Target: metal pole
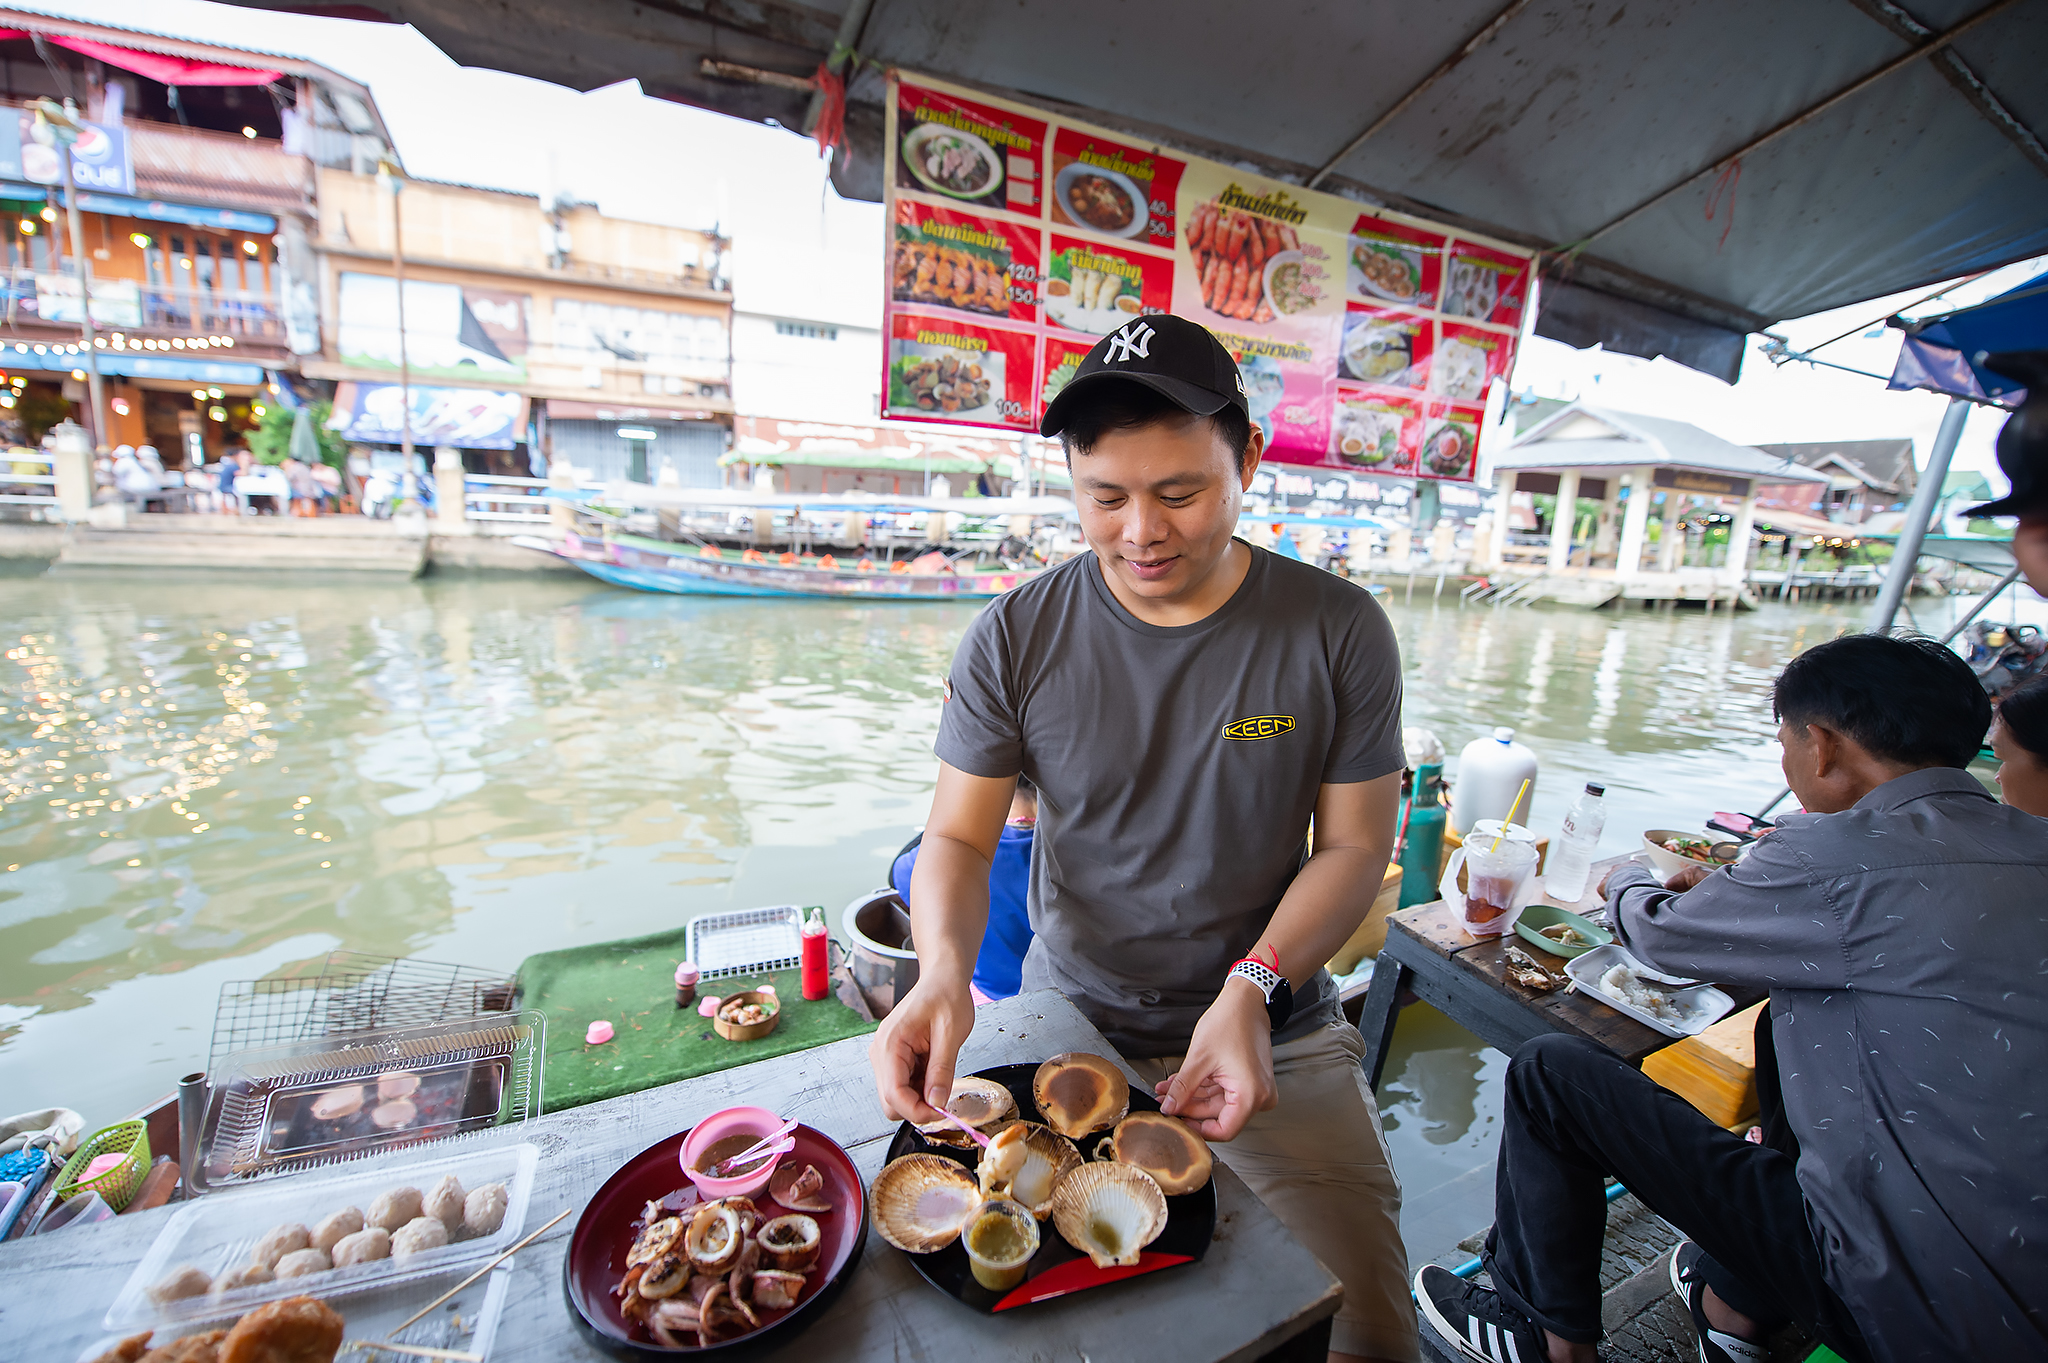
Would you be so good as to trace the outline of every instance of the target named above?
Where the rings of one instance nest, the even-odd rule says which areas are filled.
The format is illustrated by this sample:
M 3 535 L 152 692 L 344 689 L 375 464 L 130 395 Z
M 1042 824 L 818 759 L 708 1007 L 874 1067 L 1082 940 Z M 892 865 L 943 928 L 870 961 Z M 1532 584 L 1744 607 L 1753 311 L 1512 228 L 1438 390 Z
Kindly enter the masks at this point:
M 393 255 L 402 397 L 401 408 L 401 442 L 403 463 L 400 494 L 409 503 L 416 502 L 418 491 L 414 465 L 415 454 L 410 419 L 410 372 L 406 332 L 400 202 L 402 187 L 399 176 L 387 166 L 380 166 L 380 178 L 387 183 L 392 197 Z
M 1988 591 L 1983 594 L 1975 604 L 1939 641 L 1944 644 L 1949 643 L 1992 603 L 1998 594 L 2015 581 L 2022 573 L 2022 568 L 2017 565 Z
M 109 444 L 104 388 L 96 354 L 96 335 L 91 312 L 90 261 L 84 249 L 81 218 L 76 205 L 75 171 L 70 146 L 65 144 L 65 205 L 73 253 L 76 264 L 81 294 L 82 338 L 87 373 L 95 444 L 103 446 Z
M 1971 407 L 1967 401 L 1951 398 L 1899 534 L 1889 572 L 1867 626 L 1870 632 L 1889 631 L 1907 592 L 1934 507 L 1939 502 L 1949 465 Z

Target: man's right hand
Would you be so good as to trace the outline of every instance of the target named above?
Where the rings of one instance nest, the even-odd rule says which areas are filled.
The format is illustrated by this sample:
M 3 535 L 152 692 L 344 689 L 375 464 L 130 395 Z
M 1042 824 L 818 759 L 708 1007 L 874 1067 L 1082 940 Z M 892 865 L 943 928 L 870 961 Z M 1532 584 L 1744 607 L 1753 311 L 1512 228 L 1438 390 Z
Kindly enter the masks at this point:
M 974 1004 L 966 985 L 950 989 L 927 975 L 889 1012 L 871 1041 L 870 1056 L 881 1104 L 888 1117 L 915 1122 L 936 1121 L 951 1092 L 958 1053 L 974 1026 Z

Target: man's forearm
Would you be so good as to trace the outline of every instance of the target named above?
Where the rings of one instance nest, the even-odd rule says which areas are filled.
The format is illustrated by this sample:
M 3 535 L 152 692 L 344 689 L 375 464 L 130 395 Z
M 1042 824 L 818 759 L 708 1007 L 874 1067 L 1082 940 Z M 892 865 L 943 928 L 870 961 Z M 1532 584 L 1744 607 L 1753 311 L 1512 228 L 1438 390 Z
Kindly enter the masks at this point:
M 920 979 L 929 978 L 943 986 L 965 987 L 971 978 L 988 919 L 990 862 L 975 846 L 958 839 L 928 835 L 920 845 L 913 873 L 910 900 L 912 939 L 919 962 Z
M 1290 885 L 1259 944 L 1262 949 L 1269 946 L 1279 953 L 1281 973 L 1299 990 L 1346 943 L 1364 920 L 1381 886 L 1392 850 L 1350 846 L 1338 846 L 1316 851 Z

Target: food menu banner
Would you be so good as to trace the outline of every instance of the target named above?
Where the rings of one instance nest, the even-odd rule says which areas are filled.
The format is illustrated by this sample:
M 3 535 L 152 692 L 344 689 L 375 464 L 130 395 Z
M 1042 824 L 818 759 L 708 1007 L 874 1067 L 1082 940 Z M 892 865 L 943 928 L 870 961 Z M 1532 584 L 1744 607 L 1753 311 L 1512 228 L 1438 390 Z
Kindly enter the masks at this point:
M 890 233 L 886 416 L 1029 430 L 1096 341 L 1145 315 L 1170 311 L 1208 325 L 1237 360 L 1273 461 L 1442 480 L 1470 480 L 1489 387 L 1508 382 L 1530 283 L 1530 254 L 1511 246 L 1130 140 L 1044 112 L 900 72 L 893 76 L 887 139 Z

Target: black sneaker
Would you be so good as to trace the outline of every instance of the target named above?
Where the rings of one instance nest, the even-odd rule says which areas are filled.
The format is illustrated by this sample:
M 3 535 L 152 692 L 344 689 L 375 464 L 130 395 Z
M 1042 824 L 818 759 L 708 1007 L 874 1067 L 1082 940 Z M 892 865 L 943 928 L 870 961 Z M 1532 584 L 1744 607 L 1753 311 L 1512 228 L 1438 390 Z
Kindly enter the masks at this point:
M 1439 1266 L 1429 1265 L 1418 1271 L 1413 1285 L 1422 1314 L 1447 1344 L 1473 1363 L 1543 1363 L 1549 1355 L 1542 1331 L 1499 1297 L 1494 1291 L 1465 1280 Z
M 1768 1350 L 1762 1345 L 1749 1342 L 1711 1328 L 1704 1313 L 1703 1301 L 1707 1285 L 1697 1272 L 1699 1261 L 1707 1256 L 1694 1242 L 1682 1241 L 1675 1248 L 1670 1259 L 1669 1274 L 1674 1292 L 1686 1306 L 1696 1331 L 1697 1355 L 1701 1363 L 1767 1363 Z

